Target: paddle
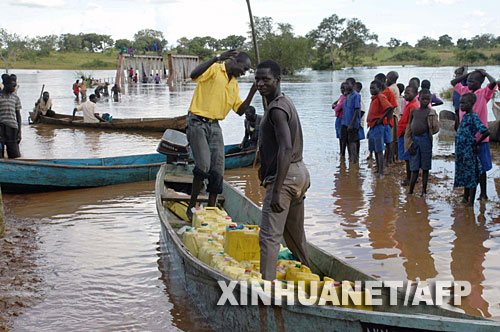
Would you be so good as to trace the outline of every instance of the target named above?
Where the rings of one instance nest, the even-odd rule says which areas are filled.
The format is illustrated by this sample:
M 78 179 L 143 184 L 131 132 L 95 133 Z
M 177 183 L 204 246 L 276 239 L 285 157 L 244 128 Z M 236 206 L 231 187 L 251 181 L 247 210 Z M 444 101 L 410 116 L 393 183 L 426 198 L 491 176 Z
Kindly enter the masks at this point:
M 34 112 L 34 119 L 32 119 L 33 123 L 37 123 L 39 119 L 40 115 L 40 102 L 42 98 L 44 90 L 45 84 L 43 84 L 42 87 L 39 99 Z
M 261 63 L 260 62 L 260 59 L 257 41 L 254 23 L 253 17 L 251 9 L 250 0 L 246 0 L 247 3 L 250 20 L 251 27 L 252 31 L 252 37 L 254 48 L 256 59 L 257 64 Z M 253 163 L 252 168 L 255 168 L 257 161 L 259 152 L 259 148 L 257 145 L 257 151 L 256 149 L 255 157 Z M 262 99 L 264 111 L 267 107 L 267 101 L 262 95 Z

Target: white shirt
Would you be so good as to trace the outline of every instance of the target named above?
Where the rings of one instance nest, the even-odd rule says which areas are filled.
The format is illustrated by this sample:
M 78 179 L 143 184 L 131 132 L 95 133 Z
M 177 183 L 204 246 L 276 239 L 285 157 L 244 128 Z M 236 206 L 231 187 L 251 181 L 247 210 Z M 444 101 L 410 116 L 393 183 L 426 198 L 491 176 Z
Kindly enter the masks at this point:
M 363 112 L 363 115 L 360 120 L 360 126 L 364 128 L 365 119 L 367 115 L 365 109 L 365 105 L 361 97 L 360 100 L 361 107 L 360 111 Z
M 84 122 L 87 123 L 97 123 L 100 121 L 93 115 L 96 114 L 97 106 L 96 104 L 90 101 L 84 103 L 77 107 L 76 108 L 77 111 L 82 111 L 83 113 Z
M 44 97 L 40 98 L 39 103 L 40 106 L 39 107 L 42 114 L 42 115 L 46 115 L 47 111 L 52 108 L 52 101 L 50 97 L 48 99 L 46 103 L 44 99 L 42 98 Z
M 396 100 L 398 104 L 398 107 L 395 109 L 393 114 L 397 116 L 398 119 L 402 118 L 401 117 L 401 109 L 402 105 L 401 96 L 399 90 L 399 89 L 396 83 L 394 83 L 390 86 L 389 87 L 394 94 Z

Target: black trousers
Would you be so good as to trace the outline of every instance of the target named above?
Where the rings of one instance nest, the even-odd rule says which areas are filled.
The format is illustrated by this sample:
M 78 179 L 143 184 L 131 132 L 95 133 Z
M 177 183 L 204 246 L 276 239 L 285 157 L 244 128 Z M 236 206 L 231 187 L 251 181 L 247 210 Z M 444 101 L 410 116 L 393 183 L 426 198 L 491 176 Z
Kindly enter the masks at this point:
M 8 158 L 17 158 L 21 156 L 19 148 L 19 145 L 17 141 L 18 133 L 18 129 L 7 126 L 4 124 L 0 123 L 0 143 L 2 144 L 0 150 L 0 157 L 4 159 L 4 151 L 6 147 Z

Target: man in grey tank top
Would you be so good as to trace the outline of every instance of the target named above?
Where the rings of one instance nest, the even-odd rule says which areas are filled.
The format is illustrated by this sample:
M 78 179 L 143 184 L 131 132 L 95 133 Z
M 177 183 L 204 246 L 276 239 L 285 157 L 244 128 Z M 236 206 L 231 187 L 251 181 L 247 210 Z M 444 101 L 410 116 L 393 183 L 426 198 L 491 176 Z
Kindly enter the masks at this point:
M 302 160 L 303 140 L 301 125 L 295 106 L 289 97 L 281 93 L 280 84 L 281 75 L 279 64 L 272 60 L 266 60 L 258 65 L 255 77 L 257 88 L 261 95 L 267 99 L 268 106 L 261 122 L 259 136 L 259 145 L 261 164 L 259 171 L 259 177 L 266 190 L 262 208 L 262 220 L 259 238 L 260 248 L 260 270 L 264 280 L 274 280 L 276 276 L 276 270 L 281 238 L 283 236 L 288 247 L 297 258 L 304 264 L 309 266 L 309 262 L 306 239 L 304 229 L 304 205 L 305 193 L 310 185 L 310 176 Z

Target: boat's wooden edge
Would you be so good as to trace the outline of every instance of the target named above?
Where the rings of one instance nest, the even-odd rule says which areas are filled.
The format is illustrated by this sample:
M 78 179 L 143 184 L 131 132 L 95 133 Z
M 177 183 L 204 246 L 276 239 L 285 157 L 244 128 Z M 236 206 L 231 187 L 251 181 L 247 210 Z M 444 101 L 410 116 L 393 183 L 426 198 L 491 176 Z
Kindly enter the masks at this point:
M 135 123 L 143 123 L 163 121 L 173 121 L 184 120 L 186 117 L 186 115 L 180 115 L 175 117 L 155 118 L 113 118 L 113 121 L 118 121 L 122 124 Z M 72 115 L 59 113 L 56 113 L 57 117 L 49 117 L 41 115 L 39 119 L 47 119 L 48 121 L 53 120 L 61 121 L 68 120 L 72 119 Z M 83 120 L 83 116 L 75 116 L 75 120 Z M 34 112 L 33 111 L 29 112 L 29 116 L 34 116 Z M 127 122 L 121 122 L 125 120 Z M 112 122 L 109 123 L 112 124 Z
M 444 328 L 443 324 L 446 323 L 446 327 L 449 331 L 459 331 L 455 329 L 467 328 L 467 331 L 496 331 L 491 328 L 498 328 L 500 324 L 497 322 L 474 316 L 469 319 L 469 315 L 457 313 L 465 318 L 457 318 L 418 313 L 410 314 L 397 313 L 378 311 L 369 311 L 332 306 L 324 306 L 314 305 L 310 306 L 296 305 L 292 306 L 284 305 L 280 306 L 288 310 L 304 314 L 317 315 L 329 318 L 339 317 L 341 319 L 353 321 L 365 321 L 378 324 L 386 324 L 395 320 L 399 321 L 402 327 L 406 327 L 411 328 L 416 326 L 408 324 L 408 322 L 422 321 L 422 326 L 428 326 L 436 331 L 440 331 L 440 327 Z M 188 264 L 199 271 L 202 274 L 206 274 L 215 281 L 222 280 L 227 283 L 232 280 L 210 266 L 202 262 L 192 255 L 182 242 L 168 221 L 168 215 L 173 216 L 164 206 L 161 196 L 164 192 L 165 165 L 162 165 L 157 175 L 155 186 L 156 207 L 162 224 L 165 228 L 171 241 L 173 241 L 184 261 L 184 265 Z M 359 273 L 373 279 L 360 271 Z M 313 245 L 311 245 L 321 251 L 322 250 Z M 331 256 L 335 260 L 339 260 L 335 257 Z M 448 328 L 452 324 L 452 330 Z M 239 283 L 237 287 L 242 287 Z
M 39 162 L 34 162 L 22 160 L 10 159 L 0 159 L 0 163 L 11 164 L 15 164 L 27 166 L 34 166 L 43 167 L 58 168 L 81 169 L 97 169 L 101 170 L 108 169 L 126 169 L 131 168 L 152 167 L 158 167 L 165 163 L 155 163 L 145 164 L 133 165 L 97 166 L 72 165 L 55 164 Z

